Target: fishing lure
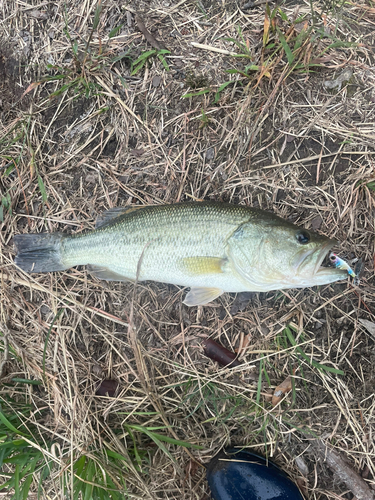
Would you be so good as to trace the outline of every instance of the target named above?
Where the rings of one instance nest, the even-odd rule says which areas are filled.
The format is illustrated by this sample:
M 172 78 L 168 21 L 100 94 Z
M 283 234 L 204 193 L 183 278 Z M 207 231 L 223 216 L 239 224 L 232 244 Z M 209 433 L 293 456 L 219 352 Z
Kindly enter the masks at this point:
M 354 271 L 353 271 L 347 262 L 346 262 L 335 254 L 331 253 L 329 257 L 329 259 L 332 265 L 336 268 L 343 270 L 347 270 L 348 274 L 355 279 L 356 275 Z

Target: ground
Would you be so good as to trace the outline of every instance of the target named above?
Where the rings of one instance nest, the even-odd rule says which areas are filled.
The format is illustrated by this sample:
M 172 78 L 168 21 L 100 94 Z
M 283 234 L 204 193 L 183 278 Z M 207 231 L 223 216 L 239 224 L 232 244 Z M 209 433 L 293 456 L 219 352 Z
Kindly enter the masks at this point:
M 8 450 L 0 476 L 4 492 L 30 498 L 84 498 L 130 498 L 209 499 L 204 466 L 225 445 L 247 446 L 271 458 L 297 482 L 306 500 L 351 499 L 357 492 L 326 464 L 315 443 L 321 440 L 343 456 L 351 469 L 375 490 L 374 409 L 375 370 L 374 337 L 374 131 L 375 115 L 374 8 L 367 2 L 290 2 L 250 7 L 243 1 L 191 1 L 77 2 L 20 3 L 8 0 L 0 10 L 0 146 L 1 234 L 0 344 L 5 362 L 1 362 L 1 434 Z M 115 206 L 159 204 L 204 199 L 230 202 L 259 207 L 338 240 L 337 252 L 360 271 L 359 279 L 316 288 L 266 293 L 226 294 L 205 307 L 188 308 L 181 303 L 186 290 L 157 283 L 110 283 L 96 280 L 83 268 L 42 275 L 27 275 L 14 266 L 13 234 L 49 231 L 77 232 L 94 227 L 96 216 Z M 240 367 L 224 368 L 205 356 L 202 342 L 208 337 L 239 353 Z M 276 387 L 291 374 L 294 387 L 275 408 L 269 401 Z M 22 463 L 19 446 L 28 460 Z M 347 69 L 348 79 L 338 81 Z

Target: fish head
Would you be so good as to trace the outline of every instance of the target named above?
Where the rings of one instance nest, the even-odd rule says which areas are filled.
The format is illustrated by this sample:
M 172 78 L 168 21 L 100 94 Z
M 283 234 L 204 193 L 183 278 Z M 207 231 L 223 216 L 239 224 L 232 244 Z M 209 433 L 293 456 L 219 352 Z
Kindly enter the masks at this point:
M 236 230 L 228 241 L 228 252 L 232 264 L 242 278 L 249 283 L 249 290 L 258 291 L 264 291 L 288 288 L 300 288 L 326 284 L 344 279 L 348 276 L 347 271 L 331 267 L 323 267 L 322 264 L 325 258 L 337 241 L 309 230 L 304 229 L 270 214 L 269 219 L 253 221 L 243 224 Z

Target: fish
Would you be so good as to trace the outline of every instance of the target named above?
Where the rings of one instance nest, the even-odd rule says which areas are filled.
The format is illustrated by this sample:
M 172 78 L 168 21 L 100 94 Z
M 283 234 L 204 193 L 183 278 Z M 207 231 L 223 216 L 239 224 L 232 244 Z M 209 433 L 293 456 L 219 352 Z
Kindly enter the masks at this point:
M 322 266 L 323 261 L 337 241 L 295 225 L 270 212 L 246 206 L 217 202 L 189 202 L 174 204 L 118 207 L 107 211 L 98 217 L 95 229 L 73 234 L 61 233 L 20 234 L 13 236 L 16 249 L 15 265 L 27 273 L 41 273 L 66 270 L 79 265 L 87 265 L 89 272 L 99 279 L 111 281 L 154 281 L 190 288 L 183 302 L 188 306 L 203 305 L 207 304 L 226 292 L 264 292 L 281 289 L 310 287 L 334 282 L 347 278 L 346 270 Z
M 329 257 L 330 262 L 334 267 L 342 270 L 346 270 L 349 275 L 354 278 L 357 276 L 356 274 L 346 261 L 345 261 L 332 252 Z

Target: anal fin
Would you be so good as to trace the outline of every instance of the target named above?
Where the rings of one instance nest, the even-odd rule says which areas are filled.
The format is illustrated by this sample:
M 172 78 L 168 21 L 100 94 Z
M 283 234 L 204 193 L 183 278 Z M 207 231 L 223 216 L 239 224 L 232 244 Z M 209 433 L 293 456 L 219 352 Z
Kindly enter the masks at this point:
M 115 272 L 108 268 L 103 266 L 89 265 L 86 266 L 87 269 L 92 275 L 101 280 L 114 281 L 132 281 L 132 280 L 120 274 Z
M 217 288 L 199 287 L 195 287 L 190 290 L 187 294 L 183 303 L 188 306 L 204 305 L 212 301 L 224 293 L 222 289 Z

